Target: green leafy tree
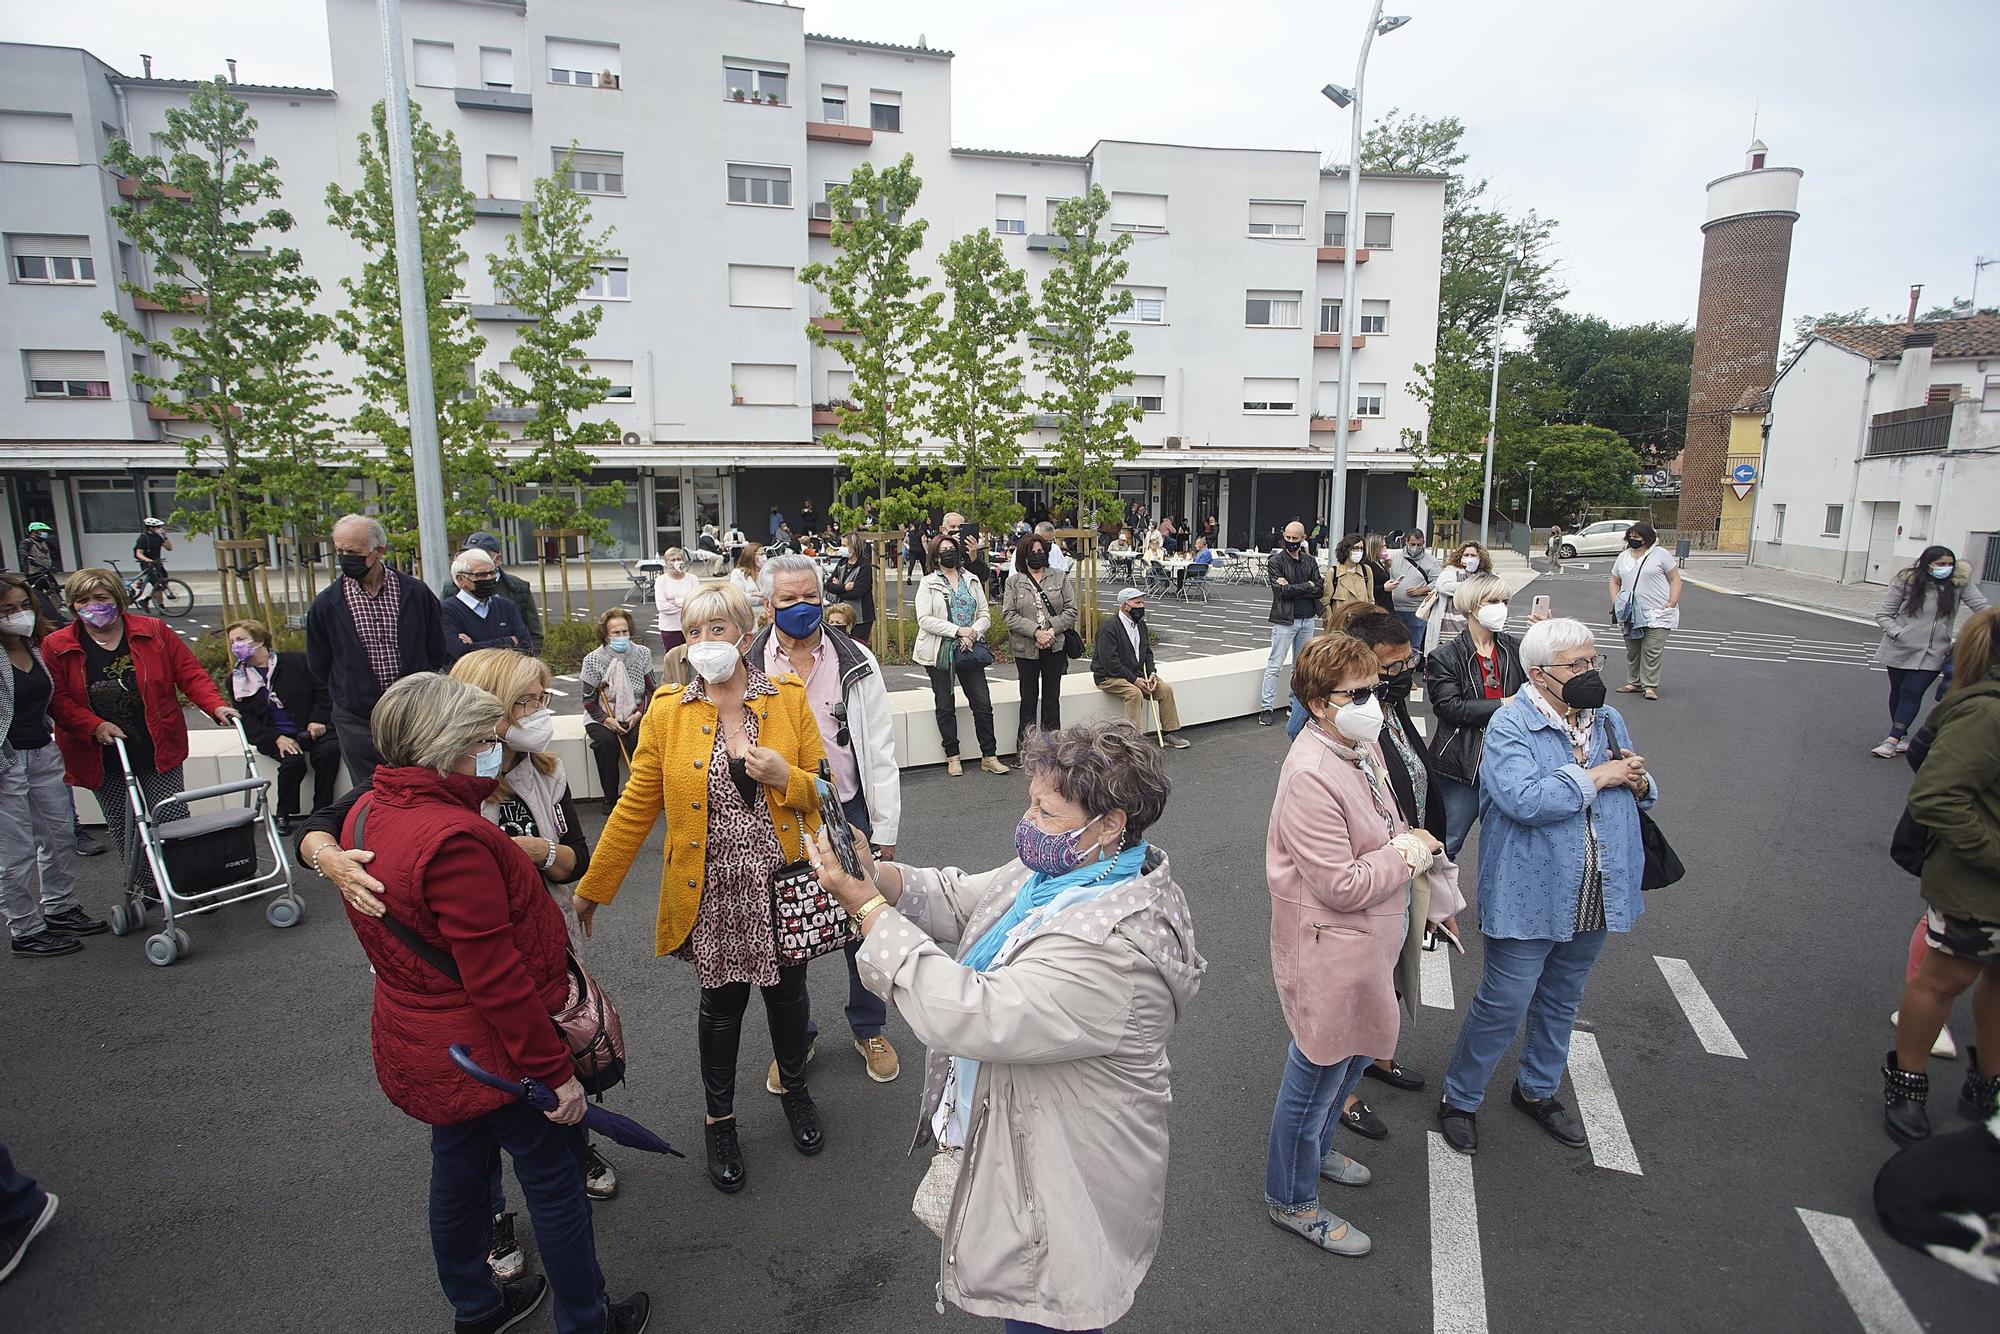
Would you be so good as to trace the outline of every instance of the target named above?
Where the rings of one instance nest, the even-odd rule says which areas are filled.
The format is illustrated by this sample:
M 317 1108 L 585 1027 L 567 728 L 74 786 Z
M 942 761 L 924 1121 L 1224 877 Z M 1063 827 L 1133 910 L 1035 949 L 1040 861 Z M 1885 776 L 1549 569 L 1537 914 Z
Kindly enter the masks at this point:
M 296 249 L 278 244 L 294 227 L 293 216 L 273 203 L 281 191 L 276 161 L 248 153 L 257 123 L 219 77 L 192 89 L 186 107 L 168 108 L 157 155 L 140 156 L 127 140 L 114 140 L 105 156 L 109 168 L 137 185 L 133 202 L 114 206 L 111 216 L 146 259 L 151 282 L 121 281 L 124 291 L 157 306 L 171 322 L 151 332 L 107 311 L 104 321 L 146 353 L 149 369 L 134 373 L 137 383 L 176 402 L 199 434 L 183 441 L 187 468 L 176 480 L 176 523 L 229 540 L 245 540 L 298 531 L 292 524 L 324 488 L 325 464 L 339 462 L 326 405 L 331 379 L 315 358 L 331 323 L 312 308 L 319 291 Z M 295 465 L 310 460 L 310 476 Z
M 1976 312 L 1971 311 L 1972 298 L 1953 298 L 1949 304 L 1932 306 L 1918 317 L 1921 322 L 1930 322 L 1942 320 L 1964 318 Z M 1975 313 L 1986 316 L 2000 316 L 2000 307 L 1987 306 L 1980 309 Z
M 1013 491 L 1029 470 L 1023 459 L 1021 438 L 1032 426 L 1022 374 L 1025 359 L 1018 346 L 1034 322 L 1034 304 L 1027 291 L 1025 272 L 1009 264 L 995 235 L 983 229 L 958 238 L 940 259 L 950 303 L 949 318 L 935 325 L 922 358 L 931 375 L 926 428 L 944 442 L 944 463 L 939 502 L 991 530 L 1010 526 L 1025 513 Z
M 825 313 L 840 322 L 842 333 L 807 324 L 807 339 L 844 357 L 854 377 L 846 401 L 835 407 L 840 424 L 823 438 L 838 453 L 843 472 L 832 517 L 844 527 L 898 527 L 921 517 L 927 492 L 916 455 L 927 410 L 925 358 L 937 320 L 941 294 L 926 291 L 931 280 L 915 271 L 910 260 L 923 245 L 927 222 L 910 216 L 923 186 L 908 153 L 897 164 L 877 170 L 873 163 L 861 162 L 846 184 L 830 189 L 832 262 L 807 264 L 800 277 L 825 297 Z
M 619 426 L 609 419 L 585 420 L 581 415 L 604 402 L 611 381 L 591 373 L 584 358 L 586 345 L 599 329 L 604 307 L 583 299 L 612 234 L 609 229 L 592 234 L 588 199 L 569 184 L 569 157 L 553 175 L 536 180 L 533 200 L 523 205 L 519 230 L 507 237 L 502 252 L 489 256 L 488 264 L 496 289 L 527 315 L 509 358 L 519 378 L 488 373 L 485 387 L 493 399 L 529 410 L 522 434 L 534 443 L 533 453 L 511 470 L 516 481 L 536 484 L 537 496 L 526 504 L 504 507 L 511 517 L 525 517 L 542 529 L 582 529 L 599 541 L 609 535 L 610 524 L 596 511 L 623 503 L 623 484 L 590 485 L 594 459 L 587 446 L 617 439 Z
M 1417 364 L 1407 390 L 1428 408 L 1429 424 L 1427 432 L 1406 428 L 1401 433 L 1414 458 L 1412 484 L 1424 496 L 1436 521 L 1456 521 L 1483 491 L 1488 372 L 1479 347 L 1464 331 L 1452 330 L 1442 337 L 1434 361 Z
M 1535 511 L 1546 520 L 1571 521 L 1589 508 L 1612 508 L 1636 505 L 1642 498 L 1633 478 L 1641 471 L 1640 455 L 1614 430 L 1590 425 L 1556 424 L 1532 428 L 1523 442 L 1523 454 L 1538 464 L 1534 474 Z M 1510 479 L 1509 488 L 1517 502 L 1525 490 L 1524 480 Z
M 1048 382 L 1039 406 L 1058 418 L 1051 481 L 1052 510 L 1071 508 L 1078 526 L 1103 525 L 1123 518 L 1114 475 L 1115 462 L 1136 458 L 1140 447 L 1129 431 L 1142 414 L 1135 400 L 1117 401 L 1109 397 L 1130 384 L 1131 338 L 1127 331 L 1113 328 L 1112 319 L 1132 308 L 1132 293 L 1117 286 L 1130 267 L 1124 257 L 1132 234 L 1108 230 L 1109 199 L 1101 186 L 1093 185 L 1087 194 L 1063 201 L 1056 211 L 1052 231 L 1061 240 L 1052 253 L 1054 264 L 1041 285 L 1038 327 L 1031 340 L 1035 360 Z
M 1869 324 L 1881 322 L 1867 307 L 1848 311 L 1831 311 L 1817 315 L 1800 315 L 1793 320 L 1790 336 L 1780 353 L 1778 363 L 1780 371 L 1788 367 L 1804 349 L 1817 329 L 1823 326 L 1836 326 Z
M 1469 175 L 1463 170 L 1469 158 L 1462 146 L 1466 126 L 1456 117 L 1421 117 L 1393 109 L 1364 133 L 1362 160 L 1364 171 L 1433 172 L 1446 176 L 1439 319 L 1440 346 L 1447 330 L 1463 331 L 1482 345 L 1490 341 L 1508 257 L 1519 256 L 1507 296 L 1510 321 L 1537 326 L 1567 293 L 1558 276 L 1553 240 L 1556 223 L 1530 210 L 1514 216 L 1488 202 L 1489 179 Z
M 1685 323 L 1660 323 L 1614 326 L 1600 318 L 1555 310 L 1535 328 L 1529 366 L 1535 374 L 1530 403 L 1543 422 L 1606 426 L 1624 437 L 1648 467 L 1662 465 L 1680 451 L 1685 430 L 1694 333 Z M 1508 443 L 1510 432 L 1502 428 L 1502 444 Z
M 474 367 L 486 344 L 461 299 L 467 257 L 462 238 L 473 222 L 472 195 L 463 185 L 456 137 L 439 133 L 410 105 L 427 318 L 448 534 L 462 535 L 490 521 L 500 459 Z M 380 440 L 385 457 L 371 468 L 380 488 L 380 510 L 394 550 L 406 555 L 416 549 L 418 520 L 410 447 L 409 406 L 391 194 L 385 105 L 377 101 L 372 112 L 372 132 L 358 137 L 361 185 L 350 193 L 330 184 L 326 196 L 333 224 L 355 241 L 365 257 L 360 277 L 341 278 L 349 303 L 335 318 L 334 341 L 363 364 L 351 387 L 362 402 L 351 421 L 354 430 Z

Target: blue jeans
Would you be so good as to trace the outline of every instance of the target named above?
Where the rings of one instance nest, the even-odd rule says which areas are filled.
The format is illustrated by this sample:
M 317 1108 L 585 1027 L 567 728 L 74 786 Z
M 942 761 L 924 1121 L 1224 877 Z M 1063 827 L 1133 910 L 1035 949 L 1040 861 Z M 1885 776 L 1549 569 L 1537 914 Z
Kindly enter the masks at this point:
M 13 1228 L 29 1223 L 39 1216 L 45 1205 L 46 1196 L 33 1179 L 17 1169 L 6 1146 L 0 1143 L 0 1229 Z
M 856 1040 L 864 1041 L 880 1035 L 886 1025 L 887 1003 L 866 988 L 859 978 L 856 960 L 861 941 L 849 943 L 844 952 L 849 980 L 849 995 L 845 1010 L 845 1018 Z M 849 824 L 872 836 L 872 825 L 863 796 L 858 795 L 842 802 L 842 810 Z M 807 1023 L 808 1042 L 816 1040 L 819 1029 L 809 1013 Z
M 1294 1041 L 1288 1048 L 1287 1063 L 1275 1103 L 1267 1152 L 1266 1200 L 1270 1205 L 1294 1213 L 1317 1209 L 1319 1168 L 1332 1140 L 1346 1096 L 1355 1089 L 1372 1057 L 1357 1055 L 1324 1067 L 1308 1061 Z
M 1464 784 L 1440 775 L 1437 780 L 1444 807 L 1447 830 L 1444 845 L 1447 856 L 1456 861 L 1473 825 L 1477 821 L 1479 813 L 1479 792 L 1476 784 Z
M 1295 739 L 1307 724 L 1310 715 L 1302 701 L 1294 697 L 1291 703 L 1286 728 L 1287 739 Z
M 1010 1319 L 1004 1321 L 1005 1334 L 1056 1334 L 1055 1328 L 1029 1322 Z M 1102 1334 L 1101 1328 L 1079 1332 L 1079 1334 Z
M 1289 625 L 1271 624 L 1271 647 L 1263 680 L 1260 704 L 1262 709 L 1273 709 L 1276 700 L 1279 672 L 1289 656 L 1293 662 L 1319 628 L 1317 618 L 1294 619 Z
M 1483 976 L 1465 1016 L 1444 1079 L 1444 1101 L 1458 1110 L 1477 1112 L 1495 1068 L 1526 1016 L 1526 1029 L 1519 1057 L 1517 1081 L 1524 1095 L 1537 1101 L 1557 1093 L 1566 1065 L 1570 1035 L 1589 973 L 1605 945 L 1606 930 L 1580 933 L 1571 941 L 1523 940 L 1484 936 Z
M 491 1222 L 488 1171 L 498 1148 L 509 1153 L 533 1224 L 542 1265 L 553 1295 L 556 1328 L 563 1334 L 600 1334 L 606 1321 L 604 1284 L 595 1253 L 592 1221 L 585 1189 L 586 1140 L 580 1127 L 557 1125 L 526 1103 L 515 1103 L 462 1124 L 431 1127 L 432 1166 L 429 1213 L 434 1258 L 441 1285 L 460 1322 L 477 1322 L 497 1311 L 501 1298 L 487 1263 Z

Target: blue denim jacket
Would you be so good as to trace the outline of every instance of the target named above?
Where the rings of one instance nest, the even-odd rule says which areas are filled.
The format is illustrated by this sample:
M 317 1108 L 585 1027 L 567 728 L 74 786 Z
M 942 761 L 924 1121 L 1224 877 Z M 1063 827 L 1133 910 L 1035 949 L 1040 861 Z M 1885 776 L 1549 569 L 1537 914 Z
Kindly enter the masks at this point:
M 1511 697 L 1488 723 L 1481 765 L 1478 896 L 1482 932 L 1500 938 L 1569 941 L 1584 870 L 1586 809 L 1594 810 L 1603 880 L 1606 924 L 1611 932 L 1628 932 L 1644 909 L 1640 885 L 1644 859 L 1636 809 L 1655 805 L 1660 789 L 1657 776 L 1645 800 L 1636 802 L 1626 787 L 1597 790 L 1586 770 L 1610 758 L 1607 731 L 1623 751 L 1633 749 L 1623 718 L 1610 706 L 1597 710 L 1584 766 L 1576 764 L 1568 737 L 1528 696 L 1530 684 Z

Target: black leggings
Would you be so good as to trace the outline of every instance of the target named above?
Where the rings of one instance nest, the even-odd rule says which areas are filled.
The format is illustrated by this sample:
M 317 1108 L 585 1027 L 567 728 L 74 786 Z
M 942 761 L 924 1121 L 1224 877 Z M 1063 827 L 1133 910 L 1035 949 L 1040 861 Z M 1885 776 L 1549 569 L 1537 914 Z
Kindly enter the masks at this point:
M 698 1044 L 708 1116 L 719 1119 L 732 1115 L 742 1018 L 748 1002 L 750 983 L 734 982 L 713 988 L 701 987 L 698 1017 Z M 806 986 L 807 967 L 802 964 L 779 968 L 779 983 L 762 988 L 769 1030 L 783 1085 L 787 1090 L 804 1090 L 809 1010 Z
M 621 767 L 624 762 L 625 748 L 636 744 L 636 736 L 630 733 L 621 735 L 605 725 L 594 720 L 586 723 L 585 730 L 597 769 L 601 793 L 607 803 L 615 802 L 622 790 Z
M 1068 665 L 1059 635 L 1054 644 L 1041 650 L 1036 658 L 1015 657 L 1020 683 L 1020 702 L 1017 732 L 1017 752 L 1031 727 L 1038 727 L 1047 734 L 1060 729 L 1060 698 L 1063 679 Z
M 1941 674 L 1940 669 L 1921 670 L 1890 667 L 1887 671 L 1889 684 L 1891 735 L 1900 738 L 1908 732 L 1922 708 L 1924 694 Z
M 974 719 L 975 731 L 983 757 L 997 756 L 997 743 L 985 666 L 959 663 L 955 668 L 925 667 L 933 689 L 935 715 L 944 754 L 955 759 L 959 754 L 957 711 L 953 688 L 954 676 L 963 687 Z

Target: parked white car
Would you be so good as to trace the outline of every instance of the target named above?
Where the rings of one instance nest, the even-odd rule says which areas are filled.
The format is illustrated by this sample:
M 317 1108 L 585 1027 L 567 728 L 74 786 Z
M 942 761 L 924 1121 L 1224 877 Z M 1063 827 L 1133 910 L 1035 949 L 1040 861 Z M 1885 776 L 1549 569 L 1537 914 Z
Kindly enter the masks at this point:
M 1608 520 L 1591 523 L 1574 534 L 1565 535 L 1561 545 L 1561 556 L 1566 559 L 1571 557 L 1615 554 L 1625 549 L 1625 534 L 1631 525 L 1631 520 Z

